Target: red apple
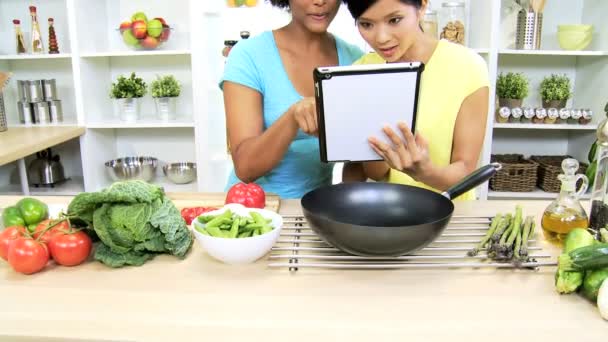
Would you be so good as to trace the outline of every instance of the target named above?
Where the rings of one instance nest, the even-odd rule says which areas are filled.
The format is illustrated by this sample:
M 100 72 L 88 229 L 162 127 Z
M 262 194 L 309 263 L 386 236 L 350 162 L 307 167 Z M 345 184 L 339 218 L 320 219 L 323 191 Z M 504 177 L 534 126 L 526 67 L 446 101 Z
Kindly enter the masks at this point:
M 167 25 L 166 21 L 164 19 L 160 17 L 155 17 L 157 18 L 152 18 L 158 20 L 164 25 L 162 26 Z
M 130 21 L 126 21 L 121 23 L 119 28 L 121 33 L 122 33 L 126 30 L 130 29 L 132 24 Z
M 131 27 L 133 35 L 138 39 L 142 39 L 146 37 L 147 33 L 147 23 L 142 20 L 137 20 L 132 23 Z
M 163 25 L 163 30 L 160 36 L 159 37 L 160 42 L 164 42 L 168 40 L 170 35 L 170 31 L 171 31 L 169 26 L 167 25 Z
M 146 36 L 141 42 L 141 46 L 147 49 L 153 49 L 159 46 L 159 41 L 158 39 L 151 36 Z

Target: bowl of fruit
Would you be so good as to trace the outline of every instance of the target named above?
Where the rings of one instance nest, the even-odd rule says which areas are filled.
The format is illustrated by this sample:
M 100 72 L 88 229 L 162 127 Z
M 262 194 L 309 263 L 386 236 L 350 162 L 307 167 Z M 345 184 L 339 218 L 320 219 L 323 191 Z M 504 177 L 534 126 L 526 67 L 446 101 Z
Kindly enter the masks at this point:
M 168 25 L 164 19 L 159 16 L 149 20 L 145 13 L 141 12 L 136 12 L 131 16 L 130 21 L 123 21 L 117 30 L 121 36 L 124 43 L 129 47 L 138 50 L 152 50 L 158 48 L 169 40 L 172 28 Z

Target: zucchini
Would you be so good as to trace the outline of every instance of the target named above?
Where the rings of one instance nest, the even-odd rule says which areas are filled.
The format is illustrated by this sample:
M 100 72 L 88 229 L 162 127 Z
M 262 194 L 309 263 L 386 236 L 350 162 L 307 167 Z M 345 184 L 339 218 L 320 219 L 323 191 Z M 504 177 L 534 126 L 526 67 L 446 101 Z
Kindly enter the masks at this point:
M 566 271 L 581 271 L 608 267 L 608 243 L 596 243 L 596 244 L 575 249 L 567 254 L 562 254 L 559 258 L 559 263 L 562 269 Z

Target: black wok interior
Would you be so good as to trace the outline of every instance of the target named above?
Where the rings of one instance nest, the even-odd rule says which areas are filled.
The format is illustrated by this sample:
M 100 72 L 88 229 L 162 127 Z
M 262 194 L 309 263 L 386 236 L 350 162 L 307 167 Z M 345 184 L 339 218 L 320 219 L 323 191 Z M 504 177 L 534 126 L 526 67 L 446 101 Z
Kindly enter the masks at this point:
M 426 224 L 445 218 L 453 212 L 453 205 L 450 200 L 437 193 L 421 188 L 399 184 L 366 182 L 364 183 L 345 183 L 319 188 L 305 195 L 301 202 L 304 209 L 320 217 L 343 223 L 363 226 L 398 227 Z

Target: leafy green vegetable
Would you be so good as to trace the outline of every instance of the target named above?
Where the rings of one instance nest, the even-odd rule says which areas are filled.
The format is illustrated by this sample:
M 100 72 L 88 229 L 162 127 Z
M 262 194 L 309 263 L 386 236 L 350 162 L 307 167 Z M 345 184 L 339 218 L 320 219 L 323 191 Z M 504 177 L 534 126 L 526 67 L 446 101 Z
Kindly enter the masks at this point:
M 141 181 L 133 181 L 117 182 L 100 192 L 82 193 L 76 196 L 68 207 L 68 216 L 85 223 L 88 227 L 92 228 L 101 242 L 96 248 L 95 259 L 111 267 L 119 267 L 127 265 L 141 265 L 159 253 L 168 253 L 183 259 L 192 245 L 192 236 L 178 210 L 160 187 Z

